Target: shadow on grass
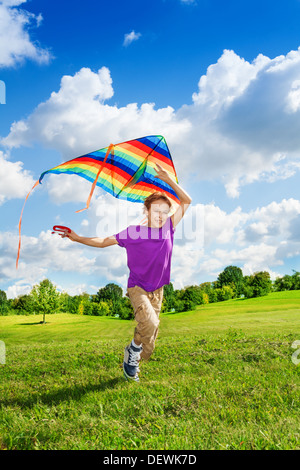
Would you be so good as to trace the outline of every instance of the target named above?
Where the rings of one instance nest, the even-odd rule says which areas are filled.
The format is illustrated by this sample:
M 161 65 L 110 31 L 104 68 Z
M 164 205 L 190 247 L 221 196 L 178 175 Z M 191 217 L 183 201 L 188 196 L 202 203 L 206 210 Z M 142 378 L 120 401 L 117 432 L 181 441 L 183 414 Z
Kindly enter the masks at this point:
M 72 387 L 65 387 L 58 390 L 41 393 L 32 394 L 30 397 L 5 399 L 0 399 L 0 406 L 11 406 L 15 405 L 20 406 L 23 408 L 30 408 L 38 404 L 42 404 L 55 405 L 65 401 L 80 400 L 86 393 L 104 391 L 107 389 L 111 389 L 121 383 L 125 383 L 125 379 L 122 377 L 115 377 L 115 378 L 104 381 L 98 384 L 75 385 Z

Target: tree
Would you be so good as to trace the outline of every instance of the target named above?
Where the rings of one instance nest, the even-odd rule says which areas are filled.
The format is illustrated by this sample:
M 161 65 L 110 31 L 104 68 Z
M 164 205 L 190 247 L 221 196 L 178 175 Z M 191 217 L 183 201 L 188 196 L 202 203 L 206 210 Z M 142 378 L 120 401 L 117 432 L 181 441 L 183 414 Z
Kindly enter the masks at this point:
M 60 311 L 74 314 L 78 313 L 78 310 L 79 306 L 83 299 L 87 299 L 91 298 L 89 294 L 85 292 L 79 295 L 71 296 L 65 292 L 60 294 L 60 303 L 61 301 Z
M 243 280 L 243 274 L 241 268 L 234 266 L 230 265 L 225 268 L 219 275 L 217 279 L 216 286 L 214 287 L 221 288 L 226 285 L 232 287 L 235 292 L 236 296 L 240 296 L 242 294 L 244 281 Z
M 227 285 L 222 286 L 224 287 L 214 289 L 209 296 L 209 300 L 211 303 L 215 302 L 219 302 L 231 299 L 235 297 L 234 291 L 231 286 Z
M 213 288 L 213 283 L 211 282 L 204 282 L 199 285 L 200 290 L 206 293 L 207 294 L 209 294 Z
M 185 309 L 187 305 L 184 300 L 182 300 L 178 298 L 176 298 L 173 304 L 173 309 L 174 307 L 175 312 L 181 312 L 185 311 Z
M 213 289 L 211 289 L 208 294 L 209 299 L 209 303 L 213 303 L 218 302 L 218 291 L 221 289 L 215 288 Z
M 274 290 L 277 291 L 281 291 L 288 290 L 292 289 L 293 285 L 293 281 L 292 276 L 288 275 L 286 275 L 282 277 L 277 277 L 275 281 L 274 282 Z
M 31 295 L 25 294 L 26 295 L 21 295 L 13 300 L 12 303 L 12 307 L 16 312 L 18 314 L 29 314 L 33 313 L 33 308 L 34 308 L 33 304 L 33 300 Z
M 257 272 L 249 276 L 245 276 L 244 281 L 244 294 L 246 298 L 257 297 L 267 295 L 270 291 L 272 287 L 272 282 L 270 278 L 270 274 L 266 271 Z
M 0 315 L 4 315 L 7 312 L 8 308 L 8 304 L 7 297 L 5 291 L 1 290 L 0 291 Z
M 126 297 L 124 297 L 118 304 L 118 309 L 117 307 L 116 315 L 120 317 L 118 318 L 129 320 L 134 318 L 134 312 L 130 299 Z
M 166 312 L 170 311 L 174 308 L 175 308 L 174 304 L 176 299 L 174 288 L 172 283 L 168 283 L 170 284 L 164 286 L 163 299 L 162 305 L 161 312 Z
M 185 288 L 180 297 L 180 300 L 183 301 L 183 311 L 194 310 L 195 310 L 196 306 L 196 305 L 200 305 L 206 303 L 207 303 L 207 296 L 203 290 L 198 286 L 187 286 L 189 287 Z
M 285 275 L 282 277 L 277 277 L 274 283 L 273 287 L 274 291 L 295 290 L 299 290 L 300 288 L 300 272 L 293 270 L 293 275 Z
M 78 307 L 78 313 L 81 314 L 86 315 L 101 316 L 105 316 L 110 314 L 110 306 L 107 302 L 103 301 L 98 302 L 94 302 L 86 298 L 83 298 L 80 303 Z
M 96 295 L 97 296 L 93 296 L 93 300 L 97 302 L 104 301 L 110 303 L 111 303 L 112 309 L 112 313 L 116 314 L 118 309 L 118 305 L 121 300 L 122 300 L 123 296 L 123 292 L 121 287 L 113 283 L 109 283 L 103 288 L 99 289 Z
M 110 307 L 108 303 L 104 301 L 101 301 L 98 303 L 93 302 L 93 315 L 100 316 L 108 316 L 110 313 Z
M 225 285 L 220 289 L 219 300 L 222 301 L 223 301 L 231 299 L 235 297 L 235 293 L 233 289 L 230 285 Z
M 60 296 L 59 292 L 57 292 L 56 288 L 49 279 L 45 279 L 38 284 L 34 286 L 30 294 L 33 300 L 34 310 L 38 312 L 43 314 L 43 322 L 40 322 L 45 324 L 45 318 L 46 314 L 55 313 L 55 310 L 59 307 L 60 303 Z
M 294 274 L 292 275 L 293 283 L 293 289 L 295 290 L 299 290 L 300 288 L 300 272 L 293 270 Z

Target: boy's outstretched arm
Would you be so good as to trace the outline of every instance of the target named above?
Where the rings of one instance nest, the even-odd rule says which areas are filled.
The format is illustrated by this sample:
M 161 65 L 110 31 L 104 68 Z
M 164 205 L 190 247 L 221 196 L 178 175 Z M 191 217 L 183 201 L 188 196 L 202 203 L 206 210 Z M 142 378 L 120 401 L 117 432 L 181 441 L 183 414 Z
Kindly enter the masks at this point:
M 65 238 L 66 237 L 75 242 L 77 242 L 88 246 L 102 248 L 114 245 L 118 243 L 115 237 L 113 236 L 108 237 L 104 238 L 93 237 L 91 238 L 86 237 L 82 237 L 77 234 L 72 230 L 70 231 L 72 232 L 65 232 L 59 235 L 63 238 Z

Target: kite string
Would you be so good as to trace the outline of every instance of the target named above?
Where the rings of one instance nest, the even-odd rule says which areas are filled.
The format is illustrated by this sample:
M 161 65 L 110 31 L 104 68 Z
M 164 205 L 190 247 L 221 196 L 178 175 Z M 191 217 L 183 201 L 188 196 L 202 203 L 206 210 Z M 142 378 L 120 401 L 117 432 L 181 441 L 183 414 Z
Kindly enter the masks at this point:
M 92 185 L 92 186 L 86 205 L 86 207 L 75 212 L 77 213 L 81 212 L 89 208 L 89 205 L 95 188 L 97 181 L 105 163 L 106 163 L 107 158 L 111 151 L 111 149 L 113 153 L 113 149 L 114 145 L 112 144 L 110 144 L 107 151 L 104 159 L 99 169 L 96 177 Z
M 21 227 L 23 211 L 27 200 L 29 196 L 34 189 L 39 183 L 39 181 L 38 179 L 32 188 L 27 195 L 25 199 L 23 207 L 21 213 L 19 221 L 19 240 L 17 257 L 16 264 L 16 269 L 18 269 L 18 263 L 20 254 L 21 244 Z

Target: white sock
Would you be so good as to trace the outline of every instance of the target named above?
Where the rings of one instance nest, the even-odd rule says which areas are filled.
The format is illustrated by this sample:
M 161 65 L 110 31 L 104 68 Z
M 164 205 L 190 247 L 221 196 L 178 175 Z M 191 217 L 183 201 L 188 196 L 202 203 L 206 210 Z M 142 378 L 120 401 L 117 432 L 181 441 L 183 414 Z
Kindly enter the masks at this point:
M 136 348 L 141 349 L 142 347 L 142 345 L 136 345 L 136 342 L 135 344 L 134 340 L 133 338 L 131 344 Z

